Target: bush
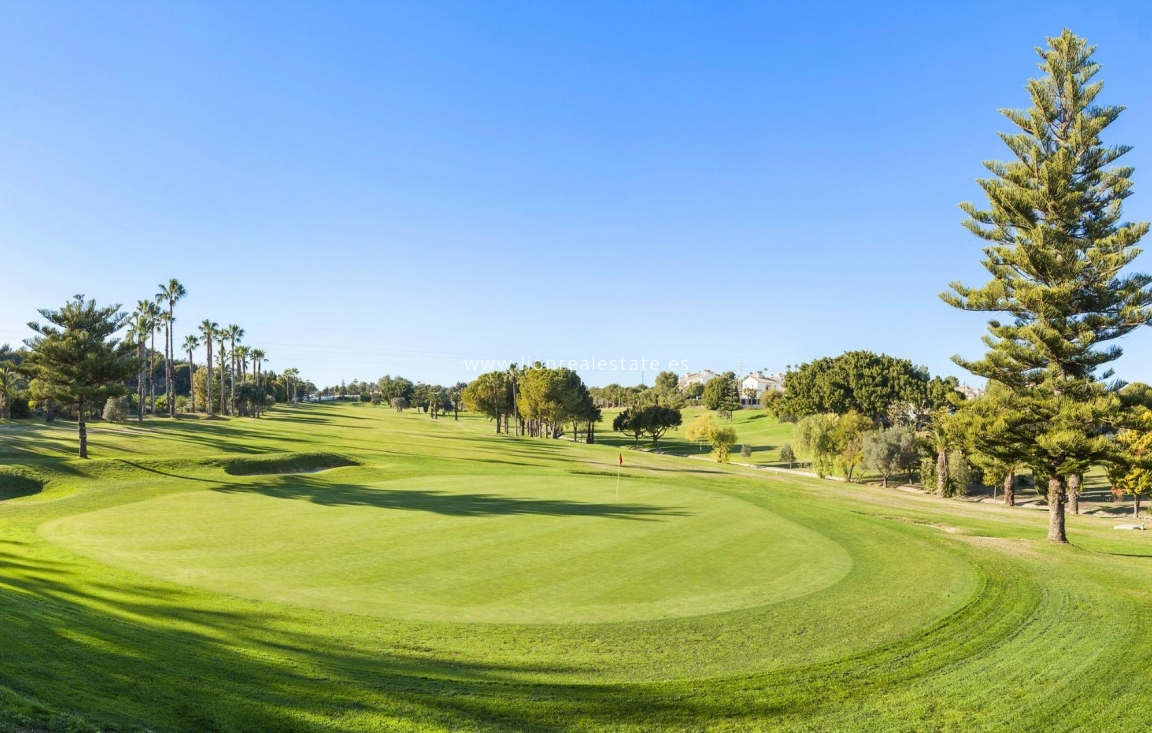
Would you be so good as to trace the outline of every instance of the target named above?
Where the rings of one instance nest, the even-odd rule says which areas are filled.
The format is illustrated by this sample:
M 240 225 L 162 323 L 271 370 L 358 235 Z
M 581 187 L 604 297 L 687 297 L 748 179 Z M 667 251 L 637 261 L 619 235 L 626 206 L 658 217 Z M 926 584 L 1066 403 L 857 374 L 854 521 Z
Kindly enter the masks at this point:
M 11 409 L 10 410 L 12 419 L 27 419 L 31 414 L 29 399 L 18 397 L 12 399 Z
M 371 401 L 371 396 L 367 393 L 361 393 L 359 396 L 359 401 L 362 403 L 367 403 Z
M 789 443 L 786 443 L 781 446 L 779 453 L 780 462 L 787 462 L 790 469 L 792 465 L 796 460 L 795 454 L 792 447 Z
M 110 422 L 123 422 L 127 419 L 129 411 L 129 404 L 126 396 L 109 397 L 106 402 L 103 411 L 103 419 Z
M 936 465 L 937 461 L 935 457 L 925 457 L 921 460 L 919 472 L 920 483 L 922 488 L 927 491 L 934 491 L 936 487 L 937 477 Z
M 752 450 L 751 446 L 748 444 L 742 444 L 740 453 L 743 458 L 748 458 L 751 456 Z

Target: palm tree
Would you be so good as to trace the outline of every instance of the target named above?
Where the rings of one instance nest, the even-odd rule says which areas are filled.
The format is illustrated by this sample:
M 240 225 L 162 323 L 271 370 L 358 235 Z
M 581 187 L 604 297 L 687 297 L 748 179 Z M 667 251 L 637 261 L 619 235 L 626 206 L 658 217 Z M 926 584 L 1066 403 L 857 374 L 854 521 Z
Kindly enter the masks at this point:
M 218 359 L 220 378 L 220 414 L 225 416 L 226 412 L 225 366 L 225 358 L 226 354 L 225 345 L 226 331 L 221 330 L 216 332 L 217 343 L 219 348 Z
M 244 330 L 235 324 L 230 324 L 226 330 L 226 334 L 230 341 L 231 369 L 230 385 L 232 394 L 231 395 L 229 414 L 231 417 L 235 412 L 235 388 L 236 366 L 236 343 L 245 334 Z
M 213 345 L 213 340 L 216 335 L 219 325 L 209 319 L 205 319 L 200 325 L 200 331 L 207 349 L 207 398 L 206 411 L 210 417 L 213 412 L 212 390 L 213 376 L 213 353 L 212 349 Z
M 11 419 L 12 402 L 22 385 L 22 381 L 19 374 L 8 364 L 2 364 L 0 368 L 0 419 Z
M 151 347 L 146 361 L 148 389 L 143 394 L 150 395 L 151 411 L 155 415 L 155 383 L 154 376 L 155 366 L 154 362 L 155 352 L 155 334 L 159 327 L 160 310 L 156 303 L 142 299 L 137 306 L 137 313 L 142 317 L 148 332 L 142 334 L 142 341 L 146 343 L 149 338 L 151 339 Z M 142 349 L 141 354 L 145 354 Z
M 193 352 L 199 347 L 200 343 L 199 339 L 194 335 L 190 334 L 184 339 L 183 348 L 188 353 L 189 378 L 190 404 L 190 409 L 192 413 L 196 412 L 194 384 L 194 369 Z
M 167 318 L 165 322 L 165 391 L 169 417 L 175 417 L 175 409 L 173 369 L 175 339 L 173 330 L 174 324 L 174 303 L 188 295 L 185 288 L 177 279 L 173 278 L 166 284 L 157 285 L 161 289 L 156 295 L 156 300 L 159 305 L 167 301 L 168 307 Z
M 285 378 L 286 396 L 286 401 L 291 405 L 295 405 L 295 392 L 296 382 L 299 372 L 294 368 L 284 369 L 283 376 Z
M 142 422 L 144 418 L 146 395 L 146 368 L 145 353 L 148 337 L 153 329 L 148 313 L 153 304 L 149 301 L 138 301 L 137 310 L 133 313 L 130 323 L 130 335 L 137 345 L 140 368 L 138 375 L 138 387 L 137 391 L 138 403 L 138 422 Z
M 253 369 L 254 377 L 257 383 L 261 381 L 262 364 L 266 359 L 264 350 L 254 348 L 251 352 L 251 356 L 253 361 Z
M 246 381 L 248 377 L 248 362 L 250 351 L 249 347 L 244 345 L 240 345 L 235 348 L 236 358 L 239 364 L 239 371 L 241 380 Z

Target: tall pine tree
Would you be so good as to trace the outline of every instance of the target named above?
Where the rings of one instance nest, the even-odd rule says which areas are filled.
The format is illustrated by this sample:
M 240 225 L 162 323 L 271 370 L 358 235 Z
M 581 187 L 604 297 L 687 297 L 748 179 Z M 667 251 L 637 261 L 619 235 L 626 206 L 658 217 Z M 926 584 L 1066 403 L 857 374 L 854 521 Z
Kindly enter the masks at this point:
M 48 399 L 75 407 L 78 417 L 79 457 L 87 458 L 86 412 L 94 406 L 102 406 L 109 396 L 119 396 L 125 392 L 124 381 L 135 374 L 141 363 L 132 356 L 133 344 L 113 337 L 126 324 L 129 316 L 119 311 L 121 306 L 98 307 L 93 300 L 85 300 L 83 295 L 77 295 L 58 311 L 45 309 L 38 311 L 48 323 L 29 322 L 29 327 L 38 335 L 25 341 L 29 351 L 20 369 L 32 377 L 31 388 L 37 399 Z
M 954 357 L 959 366 L 1010 388 L 1014 398 L 1005 401 L 1003 432 L 1024 439 L 1029 463 L 1048 482 L 1049 540 L 1064 543 L 1064 478 L 1101 457 L 1106 443 L 1097 428 L 1117 402 L 1099 383 L 1111 374 L 1098 369 L 1122 355 L 1120 347 L 1108 343 L 1152 321 L 1152 277 L 1121 272 L 1141 251 L 1135 246 L 1147 232 L 1150 224 L 1123 222 L 1122 203 L 1131 193 L 1133 168 L 1112 165 L 1131 148 L 1103 145 L 1101 135 L 1125 108 L 1095 104 L 1103 83 L 1093 80 L 1101 67 L 1091 59 L 1095 49 L 1067 29 L 1038 50 L 1043 76 L 1026 84 L 1032 105 L 1029 109 L 1001 111 L 1019 130 L 1000 136 L 1016 160 L 984 163 L 994 176 L 979 181 L 989 201 L 988 209 L 962 203 L 967 228 L 986 242 L 983 264 L 993 277 L 980 289 L 953 283 L 942 299 L 957 308 L 1005 314 L 989 321 L 988 353 L 976 362 Z

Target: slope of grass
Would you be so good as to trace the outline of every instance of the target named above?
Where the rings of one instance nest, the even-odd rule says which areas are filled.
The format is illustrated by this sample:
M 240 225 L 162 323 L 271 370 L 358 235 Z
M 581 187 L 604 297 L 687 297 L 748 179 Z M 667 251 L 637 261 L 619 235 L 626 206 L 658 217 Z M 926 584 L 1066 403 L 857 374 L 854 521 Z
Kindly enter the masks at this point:
M 1141 730 L 1145 728 L 1152 644 L 1145 622 L 1152 607 L 1152 542 L 1144 533 L 1114 533 L 1103 519 L 1070 517 L 1071 548 L 1046 545 L 1042 514 L 636 453 L 628 454 L 618 500 L 614 481 L 616 446 L 496 437 L 483 419 L 440 420 L 363 405 L 316 405 L 274 410 L 265 420 L 162 421 L 92 428 L 92 461 L 73 460 L 71 425 L 0 426 L 0 470 L 33 475 L 43 490 L 0 500 L 0 688 L 0 708 L 31 700 L 56 717 L 76 715 L 110 730 L 143 726 L 156 731 L 592 729 L 973 730 Z M 224 469 L 232 459 L 280 461 L 318 453 L 341 455 L 357 465 L 306 475 L 233 475 Z
M 780 465 L 779 451 L 782 445 L 791 441 L 793 424 L 779 422 L 758 408 L 733 412 L 731 423 L 724 423 L 736 431 L 738 442 L 732 451 L 732 461 L 762 465 Z M 698 416 L 711 412 L 702 408 L 690 408 L 682 410 L 683 421 L 681 427 L 671 431 L 660 440 L 660 449 L 675 455 L 707 455 L 710 449 L 707 445 L 685 439 L 685 434 L 688 427 Z M 618 409 L 605 409 L 604 414 L 605 431 L 596 437 L 605 444 L 617 447 L 629 447 L 635 445 L 632 439 L 609 430 Z M 751 448 L 751 457 L 740 456 L 740 446 L 745 444 Z M 645 436 L 640 442 L 641 447 L 652 448 L 651 440 Z

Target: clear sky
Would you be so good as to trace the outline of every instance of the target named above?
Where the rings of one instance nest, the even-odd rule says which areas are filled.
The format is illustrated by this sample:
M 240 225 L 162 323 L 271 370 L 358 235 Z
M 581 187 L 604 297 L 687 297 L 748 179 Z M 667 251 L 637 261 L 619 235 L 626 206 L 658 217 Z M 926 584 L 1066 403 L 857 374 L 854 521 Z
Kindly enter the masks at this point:
M 936 297 L 952 279 L 983 282 L 979 242 L 961 228 L 958 201 L 977 199 L 982 160 L 1007 154 L 995 133 L 1008 127 L 997 108 L 1027 106 L 1023 82 L 1037 73 L 1033 48 L 1066 25 L 1099 46 L 1105 101 L 1129 106 L 1106 140 L 1136 146 L 1126 161 L 1138 168 L 1128 218 L 1152 219 L 1152 4 L 1096 2 L 686 3 L 682 2 L 346 3 L 6 2 L 0 8 L 0 343 L 21 341 L 37 308 L 59 305 L 74 293 L 131 305 L 174 275 L 191 293 L 177 308 L 177 339 L 205 317 L 246 327 L 249 343 L 267 350 L 274 370 L 293 365 L 319 384 L 396 374 L 444 384 L 471 377 L 465 359 L 675 359 L 693 369 L 775 369 L 851 349 L 881 350 L 964 378 L 949 355 L 979 356 L 985 318 L 952 310 Z M 1152 381 L 1152 328 L 1126 338 L 1119 376 Z M 584 372 L 591 384 L 639 382 L 640 372 Z M 1152 252 L 1136 262 L 1152 271 Z

